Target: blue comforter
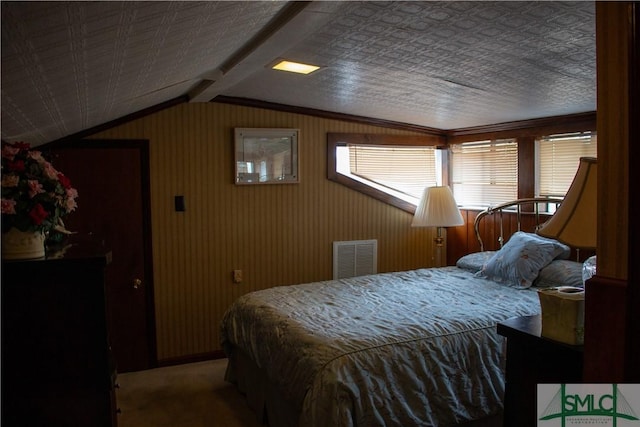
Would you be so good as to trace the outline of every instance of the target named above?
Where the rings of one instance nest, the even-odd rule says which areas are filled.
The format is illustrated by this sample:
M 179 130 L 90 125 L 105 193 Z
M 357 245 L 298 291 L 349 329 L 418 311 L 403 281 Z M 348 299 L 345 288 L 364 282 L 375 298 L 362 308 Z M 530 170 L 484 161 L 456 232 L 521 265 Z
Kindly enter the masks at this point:
M 286 399 L 301 410 L 300 425 L 307 427 L 345 426 L 448 426 L 498 413 L 501 408 L 504 389 L 503 360 L 503 338 L 496 334 L 496 323 L 510 317 L 539 314 L 540 306 L 535 290 L 519 290 L 477 277 L 472 273 L 457 267 L 444 267 L 373 275 L 346 279 L 272 288 L 247 294 L 239 298 L 226 313 L 222 323 L 222 345 L 228 351 L 238 346 L 264 371 Z

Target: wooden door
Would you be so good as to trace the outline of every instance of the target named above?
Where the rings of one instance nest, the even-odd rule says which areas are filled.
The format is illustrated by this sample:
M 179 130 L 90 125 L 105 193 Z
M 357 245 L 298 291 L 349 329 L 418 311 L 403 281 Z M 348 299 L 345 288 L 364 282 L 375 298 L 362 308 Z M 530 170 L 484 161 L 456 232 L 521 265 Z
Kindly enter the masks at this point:
M 106 274 L 107 309 L 110 341 L 119 373 L 147 369 L 157 366 L 151 251 L 148 141 L 104 141 L 86 140 L 49 148 L 54 166 L 68 177 L 79 193 L 77 210 L 64 219 L 67 229 L 78 233 L 78 238 L 89 236 L 93 240 L 103 241 L 106 246 L 111 249 L 113 258 Z

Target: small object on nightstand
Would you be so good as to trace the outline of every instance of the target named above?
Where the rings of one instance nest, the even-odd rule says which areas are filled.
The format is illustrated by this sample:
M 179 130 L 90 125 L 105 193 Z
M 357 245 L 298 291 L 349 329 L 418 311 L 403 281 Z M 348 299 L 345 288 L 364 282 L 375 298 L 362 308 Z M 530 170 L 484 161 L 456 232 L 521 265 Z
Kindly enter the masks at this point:
M 584 342 L 584 309 L 585 305 L 584 300 L 585 296 L 584 289 L 570 286 L 560 286 L 562 287 L 543 289 L 539 290 L 538 294 L 541 306 L 542 318 L 542 328 L 541 335 L 546 338 L 572 345 L 582 345 Z
M 597 259 L 596 255 L 594 255 L 585 260 L 583 264 L 582 274 L 583 284 L 588 280 L 592 278 L 596 274 L 597 266 Z

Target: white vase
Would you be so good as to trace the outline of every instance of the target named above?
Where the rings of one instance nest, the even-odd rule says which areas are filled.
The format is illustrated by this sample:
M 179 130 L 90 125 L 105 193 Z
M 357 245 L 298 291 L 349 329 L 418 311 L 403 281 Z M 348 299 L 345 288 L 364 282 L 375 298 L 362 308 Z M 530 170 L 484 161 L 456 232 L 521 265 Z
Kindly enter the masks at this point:
M 12 227 L 8 232 L 2 234 L 2 258 L 7 260 L 26 259 L 32 259 L 43 258 L 45 255 L 45 237 L 44 233 L 30 231 L 24 232 Z

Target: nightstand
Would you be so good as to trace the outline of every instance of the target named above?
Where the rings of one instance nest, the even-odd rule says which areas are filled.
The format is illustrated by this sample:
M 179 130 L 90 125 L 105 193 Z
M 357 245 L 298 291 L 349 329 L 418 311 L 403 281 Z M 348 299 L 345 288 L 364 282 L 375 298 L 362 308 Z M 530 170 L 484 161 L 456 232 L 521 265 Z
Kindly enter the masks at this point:
M 541 336 L 541 316 L 514 317 L 497 324 L 497 333 L 507 338 L 506 373 L 506 384 L 504 402 L 504 427 L 515 426 L 524 427 L 536 425 L 537 415 L 536 411 L 537 391 L 537 383 L 582 383 L 583 355 L 582 346 L 574 346 L 550 340 Z

